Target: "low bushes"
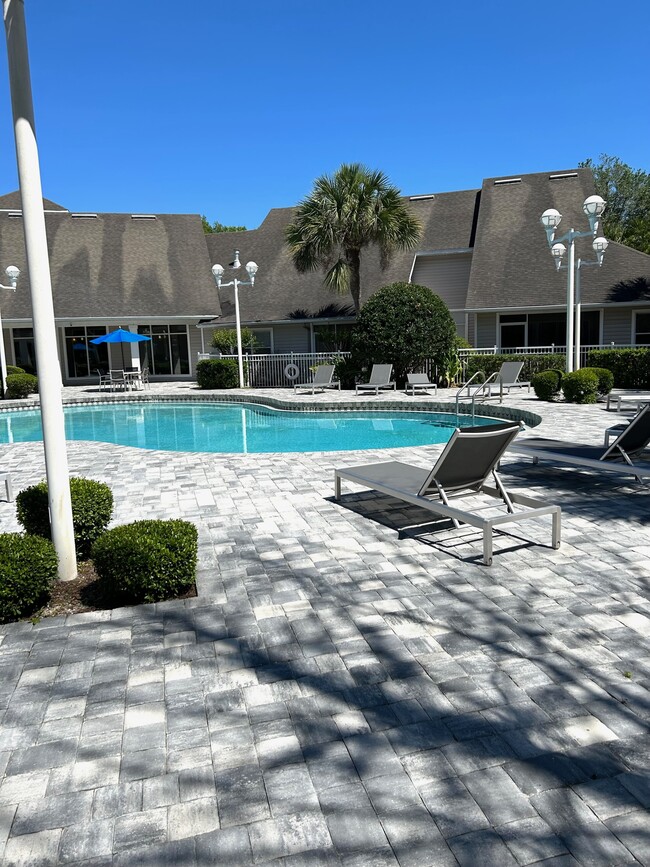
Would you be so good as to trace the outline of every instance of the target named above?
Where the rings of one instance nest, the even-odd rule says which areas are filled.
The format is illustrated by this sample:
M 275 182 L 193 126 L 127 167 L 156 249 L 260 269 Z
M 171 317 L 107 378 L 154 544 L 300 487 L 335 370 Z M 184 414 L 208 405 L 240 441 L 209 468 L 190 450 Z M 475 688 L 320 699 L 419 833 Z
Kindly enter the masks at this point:
M 37 536 L 10 533 L 0 535 L 0 621 L 14 620 L 33 611 L 47 594 L 57 575 L 57 558 L 52 542 Z
M 154 602 L 175 596 L 192 585 L 195 579 L 198 544 L 198 535 L 195 525 L 181 520 L 145 520 L 113 528 L 102 535 L 93 546 L 92 556 L 98 576 L 108 584 L 110 588 L 130 601 L 141 602 Z
M 227 389 L 239 387 L 239 381 L 238 364 L 236 360 L 232 359 L 205 359 L 198 362 L 196 367 L 197 383 L 201 389 Z M 246 366 L 244 363 L 244 373 L 246 379 Z
M 592 370 L 598 376 L 598 394 L 602 396 L 609 394 L 613 387 L 614 383 L 614 375 L 609 369 L 594 367 L 583 368 L 585 369 Z
M 70 485 L 76 554 L 83 559 L 88 557 L 93 543 L 106 529 L 111 518 L 113 509 L 113 496 L 111 490 L 106 484 L 89 479 L 71 477 Z M 42 482 L 19 492 L 16 498 L 17 518 L 27 533 L 49 539 L 51 538 L 47 482 Z
M 562 391 L 567 402 L 581 404 L 596 403 L 598 392 L 599 379 L 598 375 L 595 371 L 588 368 L 582 369 L 565 374 L 562 380 Z
M 479 370 L 483 371 L 487 377 L 500 369 L 502 363 L 510 361 L 523 361 L 524 365 L 519 376 L 520 381 L 532 381 L 532 377 L 539 372 L 556 368 L 564 370 L 565 366 L 565 354 L 528 354 L 510 355 L 506 354 L 492 355 L 477 354 L 466 356 L 466 365 L 465 376 L 467 381 Z
M 642 388 L 646 389 L 650 387 L 650 348 L 635 348 L 631 349 L 615 349 L 593 350 L 588 353 L 587 359 L 589 367 L 609 369 L 614 377 L 614 386 L 618 388 Z
M 531 384 L 538 399 L 545 401 L 552 401 L 560 392 L 561 385 L 563 374 L 562 370 L 553 369 L 545 370 L 533 375 L 531 379 Z
M 30 395 L 38 392 L 38 382 L 37 377 L 26 373 L 13 373 L 6 376 L 6 399 L 21 399 L 26 398 Z
M 23 368 L 13 365 L 7 365 L 7 375 L 25 374 L 27 372 Z

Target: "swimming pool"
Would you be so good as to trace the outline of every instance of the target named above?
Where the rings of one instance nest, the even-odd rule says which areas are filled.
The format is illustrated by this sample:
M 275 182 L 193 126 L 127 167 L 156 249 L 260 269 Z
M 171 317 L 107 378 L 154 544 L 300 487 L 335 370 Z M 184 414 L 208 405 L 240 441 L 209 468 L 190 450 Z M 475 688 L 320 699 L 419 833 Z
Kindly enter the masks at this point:
M 304 412 L 279 410 L 255 404 L 200 402 L 148 401 L 144 403 L 113 403 L 64 407 L 67 440 L 104 442 L 147 449 L 189 452 L 243 453 L 333 451 L 403 447 L 446 443 L 458 422 L 456 414 L 389 411 Z M 41 419 L 39 410 L 0 413 L 0 443 L 39 441 L 42 437 Z M 462 416 L 460 424 L 465 426 L 495 423 L 494 419 Z

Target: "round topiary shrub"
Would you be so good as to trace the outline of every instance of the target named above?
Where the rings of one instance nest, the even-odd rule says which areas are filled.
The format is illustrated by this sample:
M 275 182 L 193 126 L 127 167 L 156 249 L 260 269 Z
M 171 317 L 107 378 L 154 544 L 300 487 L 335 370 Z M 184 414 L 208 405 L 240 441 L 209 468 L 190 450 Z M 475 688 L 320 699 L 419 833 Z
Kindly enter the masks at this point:
M 597 398 L 599 378 L 595 372 L 588 368 L 579 370 L 564 374 L 562 382 L 562 391 L 567 402 L 581 404 L 595 403 Z
M 549 369 L 533 375 L 531 379 L 531 384 L 538 399 L 545 401 L 552 401 L 554 397 L 559 395 L 562 377 L 562 372 L 554 369 Z
M 608 395 L 614 385 L 614 374 L 609 370 L 605 368 L 591 367 L 587 367 L 582 370 L 591 370 L 598 376 L 598 394 L 602 396 Z
M 54 547 L 50 541 L 39 537 L 14 533 L 0 535 L 0 622 L 15 620 L 31 612 L 44 601 L 57 575 L 57 557 Z
M 238 364 L 235 359 L 205 359 L 198 362 L 196 367 L 197 383 L 201 389 L 229 389 L 239 387 L 239 379 Z M 246 364 L 244 364 L 244 375 L 246 380 Z
M 107 585 L 107 589 L 135 602 L 152 602 L 175 597 L 193 584 L 195 578 L 198 544 L 198 535 L 195 525 L 181 520 L 143 520 L 131 524 L 115 527 L 105 533 L 93 546 L 92 557 L 98 575 Z
M 26 373 L 16 373 L 12 374 L 8 374 L 6 378 L 6 395 L 7 399 L 21 399 L 26 398 L 30 395 L 38 392 L 38 382 L 37 377 Z
M 419 369 L 424 359 L 433 358 L 439 368 L 447 354 L 456 352 L 456 326 L 447 306 L 442 299 L 425 286 L 399 282 L 385 286 L 374 293 L 362 307 L 353 330 L 352 343 L 352 357 L 360 367 L 369 367 L 374 363 L 392 363 L 394 377 L 398 384 L 404 381 L 408 372 Z
M 7 365 L 7 375 L 25 374 L 27 372 L 23 368 L 13 365 Z
M 89 479 L 71 477 L 70 482 L 71 499 L 76 553 L 82 559 L 87 559 L 94 541 L 106 530 L 113 511 L 113 495 L 107 484 Z M 22 490 L 16 497 L 17 515 L 18 521 L 28 533 L 50 539 L 51 535 L 49 515 L 48 488 L 46 481 Z

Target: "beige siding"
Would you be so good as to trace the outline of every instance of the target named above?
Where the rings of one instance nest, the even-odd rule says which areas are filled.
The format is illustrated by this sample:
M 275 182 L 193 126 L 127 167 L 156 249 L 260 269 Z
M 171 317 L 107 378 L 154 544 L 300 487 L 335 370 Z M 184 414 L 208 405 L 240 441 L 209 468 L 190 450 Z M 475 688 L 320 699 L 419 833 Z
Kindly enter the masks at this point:
M 451 310 L 463 310 L 465 306 L 471 266 L 471 254 L 458 254 L 454 255 L 426 256 L 418 256 L 413 272 L 411 282 L 428 287 L 442 298 Z
M 612 342 L 619 345 L 629 345 L 632 341 L 632 312 L 631 308 L 605 308 L 603 322 L 603 343 L 608 344 Z
M 469 314 L 468 319 L 468 329 L 467 340 L 472 346 L 476 346 L 476 314 Z
M 476 339 L 475 344 L 476 348 L 494 347 L 497 343 L 497 317 L 496 313 L 487 313 L 485 314 L 477 314 L 476 319 Z
M 286 326 L 273 326 L 274 350 L 275 354 L 290 352 L 307 352 L 311 351 L 310 340 L 310 332 L 308 327 L 301 324 Z
M 196 366 L 198 353 L 202 352 L 201 343 L 201 329 L 197 328 L 194 323 L 188 327 L 189 339 L 189 349 L 190 371 L 192 376 L 196 376 Z M 213 331 L 209 329 L 205 329 L 204 338 L 205 351 L 209 353 Z

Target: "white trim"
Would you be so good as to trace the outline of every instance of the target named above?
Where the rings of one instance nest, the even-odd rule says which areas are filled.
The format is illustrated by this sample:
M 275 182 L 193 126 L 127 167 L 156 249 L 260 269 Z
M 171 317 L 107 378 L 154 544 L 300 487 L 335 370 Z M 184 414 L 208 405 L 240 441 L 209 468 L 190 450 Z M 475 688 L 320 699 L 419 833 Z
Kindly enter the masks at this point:
M 636 309 L 632 311 L 632 327 L 630 343 L 633 346 L 646 347 L 646 348 L 650 346 L 650 344 L 643 343 L 641 344 L 637 343 L 637 315 L 640 313 L 646 315 L 650 315 L 650 309 Z

